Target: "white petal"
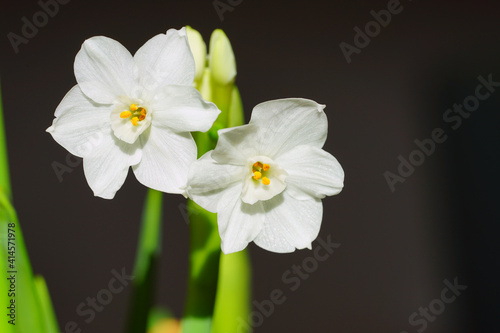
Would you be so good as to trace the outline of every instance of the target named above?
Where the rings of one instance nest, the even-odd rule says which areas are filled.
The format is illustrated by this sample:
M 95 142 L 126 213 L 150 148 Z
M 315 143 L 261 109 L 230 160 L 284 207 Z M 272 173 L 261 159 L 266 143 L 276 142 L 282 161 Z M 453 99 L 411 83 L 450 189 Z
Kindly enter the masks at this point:
M 218 131 L 219 138 L 215 149 L 212 155 L 213 159 L 220 163 L 238 165 L 246 165 L 248 158 L 257 155 L 255 148 L 255 144 L 253 140 L 257 134 L 258 127 L 249 124 L 230 128 L 222 129 Z
M 118 42 L 112 39 L 101 36 L 93 37 L 85 41 L 75 59 L 74 67 L 75 75 L 77 81 L 84 94 L 96 102 L 104 104 L 110 104 L 114 102 L 118 96 L 126 95 L 131 96 L 135 94 L 138 72 L 133 58 L 129 51 Z
M 295 98 L 264 102 L 258 105 L 253 109 L 250 124 L 254 124 L 258 126 L 259 130 L 258 134 L 255 138 L 259 153 L 275 159 L 280 155 L 299 145 L 306 144 L 320 148 L 323 146 L 327 136 L 327 129 L 328 125 L 326 116 L 323 111 L 324 105 L 321 105 L 311 100 Z
M 189 196 L 200 206 L 209 211 L 215 213 L 217 210 L 217 206 L 225 192 L 234 186 L 238 186 L 241 192 L 241 184 L 245 171 L 244 166 L 236 166 L 216 163 L 211 157 L 212 151 L 209 151 L 196 161 L 192 163 L 189 171 L 187 191 Z
M 192 85 L 195 72 L 195 65 L 193 56 L 190 50 L 185 30 L 185 27 L 178 31 L 174 29 L 168 30 L 166 34 L 160 34 L 152 38 L 139 49 L 134 56 L 136 63 L 139 68 L 140 78 L 141 85 L 150 91 L 154 91 L 159 88 L 168 85 Z
M 114 137 L 109 129 L 102 137 L 98 145 L 94 146 L 83 160 L 83 166 L 85 175 L 88 183 L 96 196 L 108 199 L 112 199 L 117 191 L 120 189 L 126 178 L 130 166 L 138 163 L 141 157 L 141 149 L 136 145 L 130 145 Z
M 242 201 L 249 204 L 254 204 L 258 201 L 264 201 L 272 198 L 282 192 L 286 187 L 285 179 L 287 178 L 287 172 L 271 159 L 265 156 L 255 156 L 247 160 L 246 172 L 242 193 Z M 255 175 L 252 167 L 255 162 L 259 162 L 263 164 L 268 164 L 272 167 L 267 171 L 262 171 L 262 179 L 257 180 L 252 177 Z M 266 185 L 261 182 L 263 177 L 266 177 L 270 180 L 270 184 Z
M 142 159 L 139 164 L 134 166 L 133 169 L 136 178 L 144 185 L 151 188 L 168 193 L 183 193 L 186 185 L 188 172 L 191 163 L 196 160 L 197 150 L 196 145 L 190 133 L 175 133 L 167 129 L 162 129 L 155 127 L 154 123 L 140 137 L 140 141 L 143 148 Z
M 265 222 L 261 232 L 257 236 L 254 240 L 255 244 L 262 248 L 272 252 L 283 253 L 292 252 L 296 249 L 311 248 L 311 243 L 317 236 L 320 229 L 322 218 L 322 205 L 321 200 L 317 199 L 303 200 L 297 200 L 289 196 L 286 191 L 270 200 L 262 202 L 265 210 Z
M 164 88 L 156 97 L 152 105 L 154 112 L 153 116 L 156 127 L 169 128 L 175 131 L 185 132 L 198 131 L 205 132 L 210 129 L 220 113 L 220 111 L 215 104 L 205 101 L 197 90 L 190 86 L 181 86 L 169 85 Z
M 217 209 L 218 213 L 218 220 L 219 232 L 221 239 L 221 250 L 226 254 L 241 251 L 258 235 L 262 228 L 264 221 L 262 201 L 252 205 L 242 202 L 240 198 L 240 188 L 236 186 L 225 192 L 220 201 Z
M 84 157 L 91 150 L 93 146 L 97 145 L 102 137 L 104 132 L 109 129 L 109 123 L 110 105 L 97 104 L 83 94 L 78 85 L 76 85 L 67 93 L 55 111 L 55 118 L 52 125 L 46 130 L 55 138 L 53 139 L 75 156 Z
M 306 199 L 311 197 L 322 198 L 340 193 L 343 187 L 344 176 L 344 172 L 340 164 L 335 157 L 320 148 L 302 145 L 296 147 L 280 157 L 277 161 L 288 173 L 287 181 L 287 192 L 298 199 Z

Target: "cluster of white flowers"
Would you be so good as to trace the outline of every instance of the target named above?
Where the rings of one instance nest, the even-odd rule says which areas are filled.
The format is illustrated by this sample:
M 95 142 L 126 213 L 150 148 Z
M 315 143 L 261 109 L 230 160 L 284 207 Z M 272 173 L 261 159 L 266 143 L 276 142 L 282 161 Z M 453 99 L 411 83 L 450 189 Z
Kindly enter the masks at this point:
M 322 219 L 322 197 L 339 193 L 343 186 L 344 172 L 336 159 L 322 149 L 327 136 L 327 119 L 322 105 L 310 100 L 294 98 L 266 102 L 255 106 L 248 125 L 219 130 L 219 138 L 216 148 L 196 160 L 197 148 L 190 131 L 209 131 L 220 112 L 215 104 L 205 101 L 193 85 L 195 65 L 184 28 L 153 37 L 132 56 L 120 43 L 105 37 L 94 37 L 85 41 L 76 57 L 74 67 L 77 84 L 65 96 L 56 110 L 53 125 L 47 129 L 56 141 L 74 155 L 82 157 L 85 176 L 95 195 L 111 199 L 123 184 L 131 166 L 138 181 L 146 186 L 163 192 L 185 194 L 208 211 L 217 213 L 223 253 L 230 253 L 242 250 L 252 241 L 262 248 L 275 252 L 291 252 L 296 249 L 311 248 L 311 242 L 317 237 Z M 102 138 L 98 146 L 82 151 L 79 147 L 97 133 Z

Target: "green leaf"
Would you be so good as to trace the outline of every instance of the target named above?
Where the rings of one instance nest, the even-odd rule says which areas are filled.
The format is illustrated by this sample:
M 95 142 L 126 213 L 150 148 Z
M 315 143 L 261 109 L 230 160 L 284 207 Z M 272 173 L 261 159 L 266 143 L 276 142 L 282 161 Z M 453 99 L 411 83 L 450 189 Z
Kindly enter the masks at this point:
M 162 193 L 149 188 L 144 209 L 138 247 L 133 275 L 134 279 L 132 283 L 132 296 L 128 319 L 127 332 L 132 333 L 142 333 L 146 332 L 148 324 L 148 320 L 154 301 L 155 289 L 159 258 L 161 253 L 162 217 Z
M 58 333 L 59 330 L 56 317 L 53 308 L 49 292 L 44 279 L 42 276 L 35 276 L 34 280 L 37 291 L 38 298 L 39 302 L 39 310 L 41 314 L 43 323 L 43 332 L 52 333 Z
M 12 280 L 13 284 L 9 283 L 9 290 L 14 286 L 14 297 L 10 297 L 6 290 L 0 293 L 0 304 L 9 304 L 14 298 L 16 307 L 16 316 L 15 320 L 16 332 L 24 332 L 41 333 L 45 332 L 43 324 L 44 323 L 39 304 L 37 291 L 31 266 L 26 248 L 18 219 L 14 209 L 4 192 L 0 191 L 0 259 L 2 272 L 7 272 L 8 276 L 13 276 Z M 12 245 L 16 248 L 14 254 L 9 250 Z M 0 327 L 7 324 L 6 320 L 0 321 Z M 14 261 L 9 262 L 9 259 Z
M 6 140 L 5 129 L 4 124 L 3 111 L 1 91 L 1 86 L 0 89 L 0 189 L 10 200 L 12 195 L 11 192 L 9 173 L 8 158 Z
M 48 314 L 53 312 L 51 304 L 44 299 L 45 303 L 41 304 L 39 293 L 33 274 L 18 218 L 11 201 L 11 192 L 6 141 L 2 105 L 0 92 L 0 252 L 1 270 L 9 276 L 2 278 L 0 294 L 0 303 L 6 306 L 15 306 L 15 318 L 5 316 L 0 322 L 1 332 L 16 332 L 47 333 L 43 311 Z M 9 324 L 7 320 L 15 320 L 15 326 Z M 47 308 L 42 310 L 42 306 Z

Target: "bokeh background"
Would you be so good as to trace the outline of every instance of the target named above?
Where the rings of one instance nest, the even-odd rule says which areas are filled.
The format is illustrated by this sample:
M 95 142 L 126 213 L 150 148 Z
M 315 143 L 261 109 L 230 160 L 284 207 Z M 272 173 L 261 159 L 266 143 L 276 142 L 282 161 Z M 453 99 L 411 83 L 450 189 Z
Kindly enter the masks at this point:
M 348 64 L 338 44 L 344 42 L 354 45 L 355 27 L 363 28 L 374 19 L 369 11 L 387 9 L 388 1 L 232 1 L 234 10 L 224 12 L 221 21 L 212 1 L 127 1 L 67 0 L 58 13 L 15 53 L 6 35 L 12 32 L 21 36 L 24 16 L 32 22 L 32 16 L 42 9 L 36 0 L 2 1 L 0 52 L 0 71 L 14 198 L 35 272 L 46 277 L 61 328 L 67 321 L 76 321 L 85 332 L 122 332 L 130 290 L 121 293 L 88 325 L 76 313 L 76 306 L 107 286 L 112 269 L 132 271 L 145 188 L 131 174 L 113 201 L 94 197 L 84 178 L 81 164 L 73 168 L 66 160 L 68 153 L 45 132 L 62 97 L 74 85 L 73 60 L 84 40 L 97 34 L 117 39 L 133 53 L 151 37 L 166 30 L 190 25 L 201 32 L 207 42 L 213 29 L 223 28 L 232 42 L 238 66 L 238 81 L 248 121 L 252 107 L 261 102 L 284 97 L 306 97 L 327 105 L 330 132 L 325 148 L 339 159 L 346 173 L 345 188 L 340 195 L 324 199 L 324 218 L 320 235 L 342 245 L 293 291 L 281 275 L 311 255 L 308 250 L 282 255 L 265 252 L 251 243 L 249 247 L 253 266 L 253 299 L 261 303 L 276 288 L 284 291 L 286 299 L 254 332 L 415 332 L 424 325 L 411 326 L 408 317 L 440 297 L 446 279 L 469 287 L 421 330 L 429 333 L 496 332 L 499 328 L 499 245 L 500 89 L 493 92 L 456 130 L 443 120 L 444 112 L 474 93 L 480 75 L 500 82 L 500 8 L 497 2 L 401 0 L 402 9 Z M 182 215 L 183 197 L 165 194 L 163 247 L 157 304 L 169 306 L 177 317 L 182 314 L 187 276 L 188 227 Z M 442 128 L 448 137 L 403 183 L 397 183 L 392 193 L 383 174 L 387 171 L 397 173 L 399 154 L 406 158 L 417 148 L 414 141 L 429 138 L 434 128 Z M 60 183 L 53 168 L 54 161 L 72 168 Z

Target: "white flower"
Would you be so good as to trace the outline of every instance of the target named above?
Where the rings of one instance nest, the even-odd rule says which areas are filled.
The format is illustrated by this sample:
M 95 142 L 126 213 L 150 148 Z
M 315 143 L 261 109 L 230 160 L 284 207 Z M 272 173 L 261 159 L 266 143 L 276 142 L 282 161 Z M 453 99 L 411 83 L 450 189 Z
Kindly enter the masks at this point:
M 186 182 L 189 165 L 196 160 L 197 147 L 189 131 L 208 131 L 220 112 L 214 104 L 204 101 L 196 89 L 192 87 L 195 69 L 195 65 L 187 40 L 185 29 L 178 30 L 171 29 L 165 34 L 160 34 L 152 38 L 132 56 L 122 44 L 107 37 L 94 37 L 85 41 L 75 59 L 74 68 L 77 85 L 70 90 L 58 106 L 52 126 L 47 129 L 54 139 L 71 153 L 83 158 L 83 167 L 86 178 L 95 195 L 105 198 L 112 198 L 123 183 L 131 166 L 136 177 L 144 186 L 170 193 L 181 193 Z
M 324 105 L 320 105 L 313 101 L 304 99 L 282 99 L 259 104 L 254 109 L 249 124 L 219 131 L 219 140 L 215 149 L 207 153 L 191 166 L 188 179 L 187 194 L 198 204 L 209 211 L 218 213 L 218 222 L 222 245 L 222 250 L 225 254 L 243 250 L 251 240 L 266 250 L 283 253 L 305 248 L 311 248 L 311 243 L 318 235 L 322 218 L 322 197 L 339 193 L 343 187 L 344 172 L 336 159 L 330 154 L 321 149 L 325 142 L 327 134 L 327 118 L 323 111 Z

